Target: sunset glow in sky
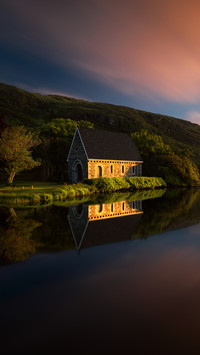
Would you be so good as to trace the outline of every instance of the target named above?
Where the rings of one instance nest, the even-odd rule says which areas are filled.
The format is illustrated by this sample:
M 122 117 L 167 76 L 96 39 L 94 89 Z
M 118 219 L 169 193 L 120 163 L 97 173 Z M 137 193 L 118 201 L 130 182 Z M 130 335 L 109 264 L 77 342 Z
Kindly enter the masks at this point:
M 200 0 L 76 0 L 1 0 L 0 7 L 0 21 L 1 25 L 0 38 L 0 81 L 20 87 L 29 91 L 45 93 L 56 93 L 95 101 L 108 102 L 187 119 L 200 124 Z

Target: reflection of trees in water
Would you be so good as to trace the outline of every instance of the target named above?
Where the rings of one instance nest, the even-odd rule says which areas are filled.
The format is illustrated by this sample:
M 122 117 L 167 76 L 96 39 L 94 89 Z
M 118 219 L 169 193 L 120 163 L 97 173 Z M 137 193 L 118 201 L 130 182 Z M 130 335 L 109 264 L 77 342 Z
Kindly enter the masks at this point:
M 143 214 L 142 218 L 140 225 L 139 223 L 136 233 L 131 237 L 136 238 L 145 238 L 151 235 L 160 233 L 164 231 L 185 227 L 200 222 L 200 216 L 199 212 L 200 208 L 200 189 L 173 189 L 166 192 L 161 199 L 155 200 L 153 206 L 151 200 L 148 200 L 143 203 L 144 216 Z
M 31 255 L 38 251 L 57 251 L 73 249 L 76 248 L 74 242 L 67 218 L 68 210 L 66 207 L 56 206 L 47 206 L 49 207 L 31 208 L 20 208 L 12 209 L 0 207 L 0 258 L 3 263 L 8 262 L 23 261 Z M 127 200 L 135 199 L 139 197 L 143 200 L 143 209 L 144 213 L 132 237 L 133 238 L 144 238 L 150 235 L 160 233 L 172 229 L 179 228 L 196 223 L 200 222 L 200 189 L 175 189 L 164 192 L 162 190 L 142 192 L 144 196 L 138 195 L 132 194 L 128 196 Z M 118 201 L 123 201 L 126 195 L 118 194 L 118 195 L 107 197 L 110 203 Z M 82 214 L 82 205 L 77 210 L 79 218 Z M 164 194 L 161 198 L 156 198 L 158 192 Z M 104 202 L 98 201 L 99 205 Z
M 37 209 L 35 212 L 35 217 L 37 217 L 37 220 L 41 222 L 40 226 L 37 230 L 33 231 L 33 236 L 34 240 L 38 241 L 41 245 L 39 249 L 41 251 L 59 251 L 71 249 L 75 249 L 73 238 L 69 226 L 67 218 L 68 210 L 66 207 L 60 206 L 52 206 L 54 205 L 46 207 Z
M 24 260 L 36 252 L 41 251 L 57 251 L 70 249 L 74 249 L 75 247 L 67 219 L 67 209 L 64 207 L 46 206 L 48 207 L 32 208 L 12 208 L 0 207 L 0 259 L 2 263 L 20 261 Z
M 10 210 L 10 216 L 6 219 L 7 226 L 0 227 L 0 257 L 2 262 L 8 262 L 23 261 L 36 251 L 36 247 L 38 247 L 38 242 L 34 241 L 31 237 L 33 230 L 41 224 L 36 221 L 31 219 L 26 219 L 18 217 L 17 216 L 15 211 L 12 207 Z

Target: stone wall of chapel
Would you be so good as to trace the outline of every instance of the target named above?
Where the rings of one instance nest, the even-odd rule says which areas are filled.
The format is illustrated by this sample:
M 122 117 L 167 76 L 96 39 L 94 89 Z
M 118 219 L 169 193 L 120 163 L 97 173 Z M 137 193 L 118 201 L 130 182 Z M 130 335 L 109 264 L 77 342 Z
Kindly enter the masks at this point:
M 140 163 L 135 162 L 119 161 L 115 161 L 109 160 L 111 161 L 99 160 L 92 160 L 92 159 L 88 161 L 88 178 L 95 178 L 99 177 L 99 168 L 97 167 L 101 166 L 102 168 L 102 177 L 122 177 L 141 176 L 142 174 L 142 164 Z M 124 171 L 122 170 L 122 166 L 124 167 Z M 134 174 L 133 171 L 133 165 L 134 167 Z M 111 170 L 111 165 L 112 167 L 112 173 Z

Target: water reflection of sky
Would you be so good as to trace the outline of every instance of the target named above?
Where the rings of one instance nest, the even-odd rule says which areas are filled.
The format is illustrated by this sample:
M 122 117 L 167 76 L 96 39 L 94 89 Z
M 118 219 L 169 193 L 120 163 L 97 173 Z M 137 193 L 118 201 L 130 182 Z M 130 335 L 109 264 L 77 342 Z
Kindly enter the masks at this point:
M 0 269 L 0 284 L 1 318 L 3 326 L 3 335 L 8 353 L 15 353 L 19 350 L 29 353 L 45 353 L 58 353 L 64 348 L 68 354 L 70 348 L 84 352 L 87 347 L 87 353 L 104 353 L 169 354 L 196 353 L 199 347 L 200 315 L 200 242 L 198 236 L 199 224 L 187 228 L 163 233 L 144 240 L 134 240 L 84 249 L 80 253 L 73 251 L 34 255 L 24 263 L 6 266 Z

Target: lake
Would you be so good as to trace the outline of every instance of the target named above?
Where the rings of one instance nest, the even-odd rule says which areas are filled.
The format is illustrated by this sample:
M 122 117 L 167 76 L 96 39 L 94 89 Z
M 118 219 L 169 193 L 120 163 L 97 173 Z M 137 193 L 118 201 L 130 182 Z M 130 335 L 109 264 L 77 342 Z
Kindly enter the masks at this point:
M 131 194 L 119 194 L 98 198 L 85 204 L 32 207 L 0 207 L 0 284 L 1 346 L 2 354 L 70 354 L 74 353 L 101 354 L 199 354 L 200 348 L 200 190 L 185 189 L 167 190 Z

